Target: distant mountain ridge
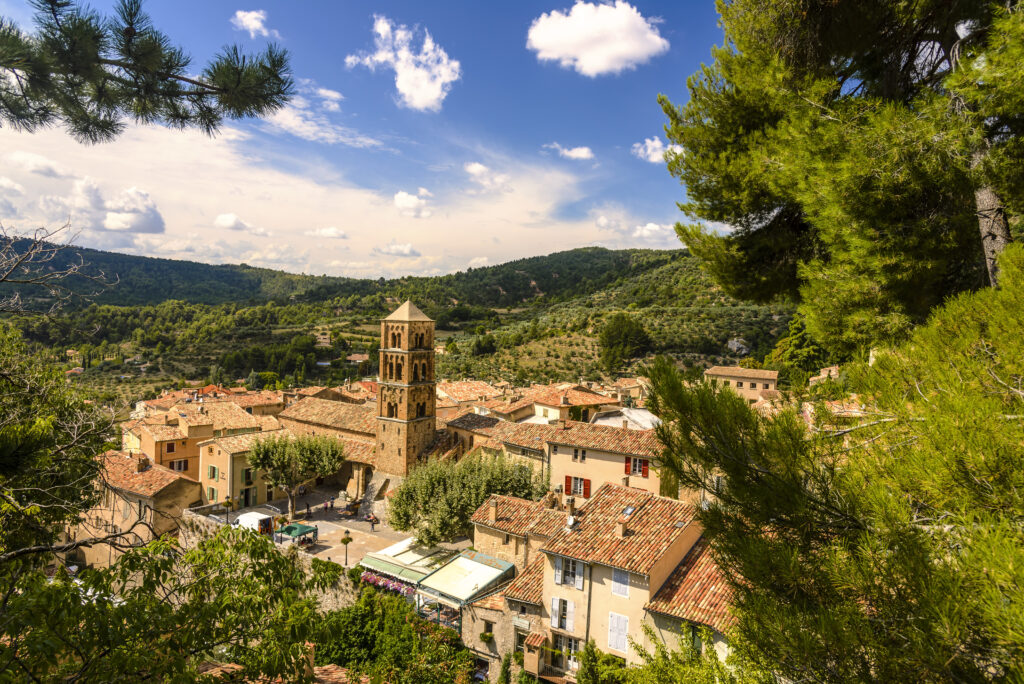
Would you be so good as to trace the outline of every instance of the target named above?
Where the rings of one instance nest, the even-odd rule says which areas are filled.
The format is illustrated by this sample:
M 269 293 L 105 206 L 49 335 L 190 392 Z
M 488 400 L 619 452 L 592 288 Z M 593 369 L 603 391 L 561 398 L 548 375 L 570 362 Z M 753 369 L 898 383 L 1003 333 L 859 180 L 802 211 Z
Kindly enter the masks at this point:
M 81 260 L 85 265 L 83 271 L 93 275 L 103 274 L 117 284 L 105 289 L 86 302 L 72 303 L 71 308 L 90 303 L 130 306 L 157 304 L 171 299 L 200 304 L 324 301 L 336 298 L 377 294 L 398 298 L 415 297 L 422 306 L 435 308 L 455 304 L 496 307 L 513 307 L 537 299 L 556 301 L 595 291 L 633 273 L 645 272 L 685 256 L 685 250 L 662 251 L 633 249 L 613 250 L 597 247 L 580 248 L 437 276 L 406 276 L 394 279 L 375 279 L 304 275 L 240 264 L 214 265 L 182 260 L 128 255 L 82 247 L 66 247 L 46 267 L 57 271 Z M 75 292 L 94 292 L 95 283 L 74 275 L 65 282 Z M 25 290 L 23 295 L 29 304 L 44 294 Z M 0 295 L 12 291 L 15 287 L 0 284 Z

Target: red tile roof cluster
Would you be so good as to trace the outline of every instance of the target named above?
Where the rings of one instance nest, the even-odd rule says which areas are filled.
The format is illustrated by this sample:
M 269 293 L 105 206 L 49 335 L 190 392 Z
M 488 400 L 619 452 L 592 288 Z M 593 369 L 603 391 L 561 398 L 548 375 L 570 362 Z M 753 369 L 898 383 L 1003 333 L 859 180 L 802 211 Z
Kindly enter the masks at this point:
M 168 411 L 167 418 L 172 421 L 177 420 L 179 426 L 187 425 L 198 426 L 212 426 L 213 430 L 259 429 L 260 425 L 259 420 L 236 404 L 226 401 L 211 401 L 201 403 L 179 404 Z
M 733 593 L 722 572 L 714 561 L 706 538 L 702 537 L 694 545 L 680 564 L 673 572 L 644 609 L 704 625 L 723 633 L 734 621 L 729 609 Z
M 630 430 L 619 427 L 586 423 L 575 421 L 565 421 L 564 427 L 560 424 L 547 440 L 549 443 L 643 457 L 651 459 L 657 458 L 661 455 L 662 447 L 653 430 Z
M 168 487 L 180 481 L 196 484 L 194 480 L 181 473 L 162 466 L 149 463 L 139 472 L 139 457 L 123 451 L 112 450 L 100 455 L 103 471 L 102 480 L 110 487 L 144 497 L 152 498 Z
M 543 596 L 543 585 L 545 558 L 542 554 L 538 554 L 512 582 L 504 591 L 504 598 L 530 604 L 541 605 Z
M 529 528 L 533 525 L 542 509 L 541 503 L 522 498 L 493 494 L 472 514 L 471 520 L 473 524 L 491 528 L 509 534 L 521 537 L 525 537 Z M 496 508 L 496 519 L 492 522 L 490 518 L 493 503 Z
M 532 402 L 550 407 L 569 406 L 590 406 L 599 405 L 611 402 L 609 397 L 586 390 L 571 387 L 567 389 L 549 388 L 532 394 Z
M 596 563 L 646 575 L 692 522 L 694 514 L 693 506 L 671 499 L 654 495 L 643 490 L 607 483 L 576 513 L 577 522 L 573 527 L 560 529 L 546 542 L 542 550 L 546 553 L 561 555 L 588 563 Z M 626 533 L 623 538 L 617 535 L 617 524 L 621 519 L 626 522 Z
M 704 372 L 705 376 L 739 377 L 772 380 L 777 380 L 778 375 L 778 371 L 762 369 L 753 369 L 736 366 L 731 367 L 713 366 Z
M 533 423 L 517 423 L 505 421 L 495 426 L 492 436 L 511 446 L 525 448 L 537 451 L 544 451 L 547 443 L 558 428 L 554 425 Z
M 269 439 L 292 438 L 291 433 L 281 429 L 272 431 L 260 431 L 225 437 L 211 439 L 198 443 L 200 447 L 215 445 L 226 453 L 231 454 L 245 453 L 251 450 L 254 444 L 258 441 Z
M 451 427 L 476 433 L 489 436 L 493 434 L 495 428 L 498 424 L 504 422 L 495 417 L 477 414 L 468 410 L 461 413 L 455 417 L 447 420 L 447 425 Z
M 567 513 L 564 511 L 546 508 L 542 508 L 538 513 L 532 525 L 528 528 L 527 532 L 530 537 L 535 537 L 547 539 L 551 537 L 559 530 L 565 527 L 567 519 Z
M 233 393 L 225 397 L 224 400 L 237 405 L 243 408 L 249 408 L 257 406 L 274 406 L 283 404 L 284 400 L 281 392 L 266 390 L 259 390 L 261 391 L 249 392 L 241 394 Z
M 376 414 L 374 406 L 363 404 L 354 404 L 310 397 L 306 397 L 294 403 L 278 415 L 279 419 L 291 419 L 296 421 L 338 429 L 364 433 L 368 435 L 376 435 Z
M 436 391 L 439 397 L 445 397 L 457 402 L 465 402 L 492 399 L 501 396 L 502 392 L 484 381 L 465 380 L 464 381 L 438 382 L 436 386 Z

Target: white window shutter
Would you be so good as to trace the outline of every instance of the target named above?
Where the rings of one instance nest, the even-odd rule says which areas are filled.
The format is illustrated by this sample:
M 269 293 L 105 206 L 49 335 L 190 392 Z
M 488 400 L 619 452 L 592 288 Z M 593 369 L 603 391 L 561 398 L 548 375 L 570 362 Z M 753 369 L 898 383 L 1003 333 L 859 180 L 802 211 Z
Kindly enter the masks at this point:
M 574 601 L 567 601 L 566 631 L 573 632 L 574 630 Z
M 628 651 L 628 642 L 629 620 L 628 616 L 620 616 L 620 643 L 621 645 L 620 650 L 624 652 Z
M 562 585 L 562 561 L 561 557 L 556 556 L 554 560 L 554 580 L 556 585 Z
M 584 575 L 584 571 L 585 565 L 578 562 L 575 583 L 575 587 L 578 591 L 583 589 Z
M 551 598 L 551 619 L 550 621 L 551 627 L 558 628 L 559 606 L 559 598 Z

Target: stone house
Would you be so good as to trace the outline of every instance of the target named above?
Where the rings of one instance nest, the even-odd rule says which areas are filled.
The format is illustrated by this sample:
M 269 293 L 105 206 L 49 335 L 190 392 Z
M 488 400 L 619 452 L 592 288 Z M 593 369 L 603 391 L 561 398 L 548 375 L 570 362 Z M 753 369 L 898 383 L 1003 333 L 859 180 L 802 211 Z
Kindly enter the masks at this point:
M 95 485 L 100 489 L 100 498 L 97 504 L 83 514 L 77 524 L 66 530 L 65 535 L 69 541 L 118 533 L 129 533 L 126 542 L 145 543 L 165 534 L 175 533 L 184 510 L 200 500 L 200 484 L 184 474 L 153 463 L 146 455 L 115 450 L 110 450 L 99 456 L 103 470 Z M 109 545 L 82 546 L 67 560 L 93 567 L 104 567 L 115 561 L 122 552 Z
M 731 389 L 752 404 L 758 400 L 762 391 L 777 389 L 778 371 L 761 369 L 752 369 L 735 366 L 731 367 L 715 366 L 708 369 L 703 373 L 706 379 L 716 381 Z
M 250 467 L 248 463 L 248 453 L 257 440 L 290 434 L 282 430 L 249 433 L 207 440 L 199 444 L 201 468 L 199 476 L 204 504 L 220 503 L 229 498 L 239 509 L 268 503 L 286 496 L 286 492 L 274 488 L 265 478 L 263 473 Z

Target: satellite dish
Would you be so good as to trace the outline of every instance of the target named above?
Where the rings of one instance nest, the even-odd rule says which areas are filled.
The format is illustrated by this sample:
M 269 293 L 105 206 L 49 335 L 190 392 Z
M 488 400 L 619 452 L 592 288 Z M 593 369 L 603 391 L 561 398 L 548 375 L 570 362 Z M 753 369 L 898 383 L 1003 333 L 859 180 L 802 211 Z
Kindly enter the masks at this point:
M 567 526 L 570 527 L 570 528 L 574 526 L 576 522 L 576 518 L 573 516 L 568 516 L 567 521 Z

